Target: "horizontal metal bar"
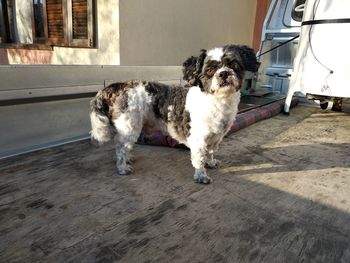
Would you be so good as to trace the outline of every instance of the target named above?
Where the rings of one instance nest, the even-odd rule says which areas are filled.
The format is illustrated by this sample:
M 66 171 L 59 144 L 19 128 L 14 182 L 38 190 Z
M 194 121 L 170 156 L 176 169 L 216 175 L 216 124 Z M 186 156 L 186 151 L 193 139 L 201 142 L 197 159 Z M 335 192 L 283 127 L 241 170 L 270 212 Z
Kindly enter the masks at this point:
M 0 101 L 14 100 L 19 99 L 25 99 L 45 97 L 54 96 L 68 95 L 73 94 L 78 94 L 95 92 L 103 88 L 103 85 L 90 85 L 88 86 L 78 86 L 62 87 L 40 88 L 25 89 L 11 90 L 0 91 Z
M 327 19 L 313 20 L 303 21 L 301 25 L 303 26 L 308 25 L 325 24 L 331 24 L 346 23 L 350 23 L 350 18 L 339 18 L 335 19 Z

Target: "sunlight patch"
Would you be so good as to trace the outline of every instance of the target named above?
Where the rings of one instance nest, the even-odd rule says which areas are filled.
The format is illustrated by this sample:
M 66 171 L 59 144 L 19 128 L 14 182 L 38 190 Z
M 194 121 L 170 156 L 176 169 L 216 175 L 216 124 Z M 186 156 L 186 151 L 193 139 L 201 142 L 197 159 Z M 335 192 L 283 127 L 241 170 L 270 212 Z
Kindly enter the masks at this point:
M 263 163 L 263 164 L 244 166 L 234 166 L 220 169 L 220 172 L 225 173 L 232 173 L 241 171 L 245 171 L 261 169 L 272 168 L 278 168 L 283 166 L 284 165 L 280 165 L 269 163 Z

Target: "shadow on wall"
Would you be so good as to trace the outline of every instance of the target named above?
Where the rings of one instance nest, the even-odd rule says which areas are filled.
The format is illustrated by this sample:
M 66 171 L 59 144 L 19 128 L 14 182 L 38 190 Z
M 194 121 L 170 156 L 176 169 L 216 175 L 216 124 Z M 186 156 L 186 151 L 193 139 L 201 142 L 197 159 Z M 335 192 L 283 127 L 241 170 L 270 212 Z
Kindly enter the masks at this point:
M 120 1 L 120 35 L 121 65 L 159 66 L 174 65 L 181 65 L 186 58 L 192 55 L 198 54 L 202 48 L 209 49 L 227 44 L 251 44 L 256 1 L 250 0 L 243 1 L 235 0 L 223 0 L 219 1 L 201 0 L 188 1 L 184 0 L 170 1 L 151 0 L 147 1 L 137 0 L 130 0 L 128 1 Z

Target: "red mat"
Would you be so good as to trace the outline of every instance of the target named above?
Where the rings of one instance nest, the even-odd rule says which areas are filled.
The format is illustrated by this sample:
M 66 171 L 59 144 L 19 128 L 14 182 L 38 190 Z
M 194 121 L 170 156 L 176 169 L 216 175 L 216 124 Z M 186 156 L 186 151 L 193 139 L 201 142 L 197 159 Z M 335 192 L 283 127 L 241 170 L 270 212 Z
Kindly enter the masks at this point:
M 270 118 L 282 112 L 284 105 L 285 100 L 280 100 L 275 102 L 247 111 L 237 114 L 236 119 L 233 124 L 228 134 L 233 133 L 250 125 L 259 121 Z M 150 136 L 146 136 L 143 134 L 140 136 L 137 143 L 145 145 L 165 146 L 172 147 L 185 147 L 184 145 L 180 144 L 175 140 L 169 136 L 165 136 L 159 131 Z M 291 104 L 291 107 L 296 106 L 299 102 L 298 98 L 294 97 Z

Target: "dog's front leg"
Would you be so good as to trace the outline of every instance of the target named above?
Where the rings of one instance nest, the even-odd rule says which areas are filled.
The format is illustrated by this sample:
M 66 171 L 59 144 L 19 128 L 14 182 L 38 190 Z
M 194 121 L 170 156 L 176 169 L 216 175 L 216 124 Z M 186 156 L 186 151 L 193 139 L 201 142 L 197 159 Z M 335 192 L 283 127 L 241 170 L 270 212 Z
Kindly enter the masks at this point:
M 195 174 L 194 172 L 193 179 L 198 183 L 209 184 L 212 180 L 207 174 L 205 167 L 206 155 L 206 151 L 205 147 L 191 147 L 191 155 L 192 165 L 193 165 L 195 169 Z

